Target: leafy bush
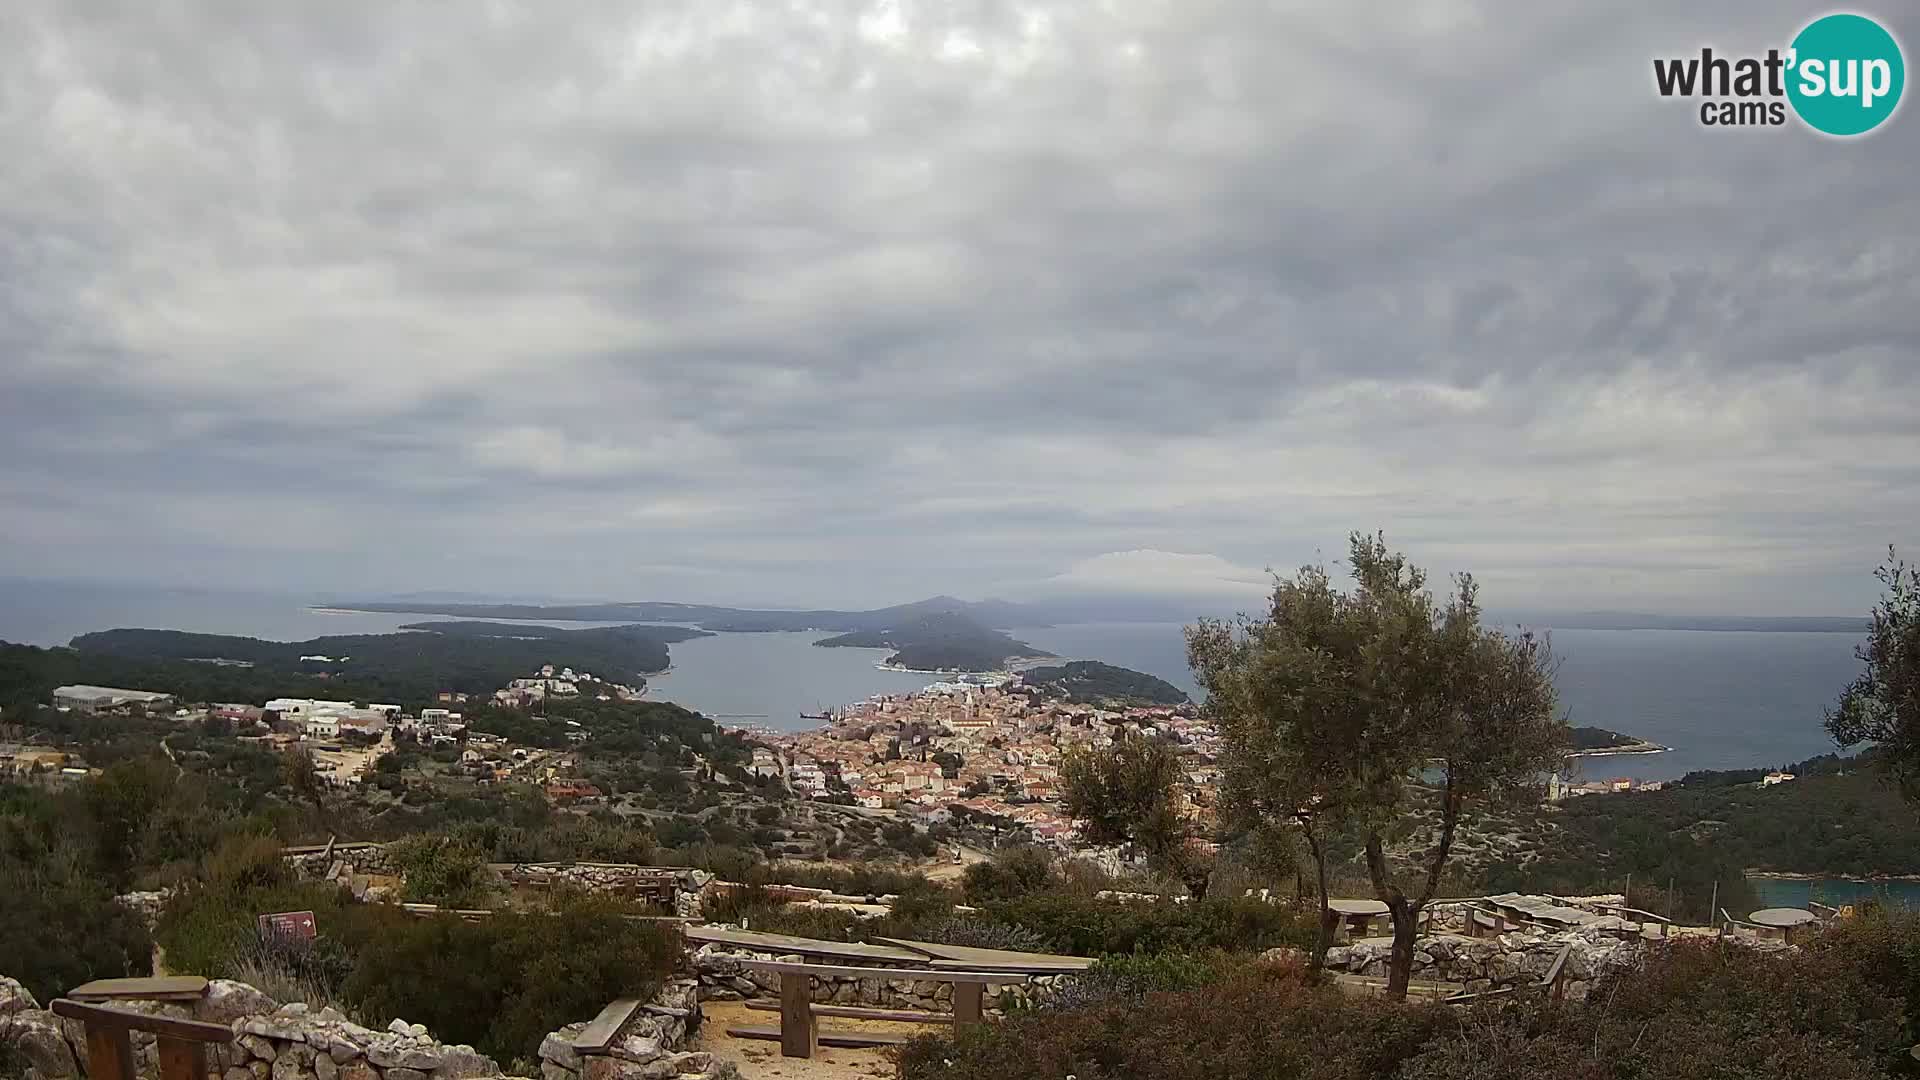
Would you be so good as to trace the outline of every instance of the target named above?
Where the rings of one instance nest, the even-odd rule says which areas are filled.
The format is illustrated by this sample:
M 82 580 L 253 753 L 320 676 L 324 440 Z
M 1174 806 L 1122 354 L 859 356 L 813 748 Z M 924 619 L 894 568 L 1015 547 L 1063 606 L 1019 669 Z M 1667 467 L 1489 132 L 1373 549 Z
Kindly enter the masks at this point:
M 171 971 L 240 979 L 243 963 L 252 957 L 259 936 L 257 916 L 273 912 L 314 911 L 320 934 L 339 935 L 350 919 L 365 917 L 356 911 L 346 890 L 335 884 L 290 882 L 234 888 L 204 881 L 175 893 L 161 913 L 155 932 Z
M 148 974 L 151 970 L 152 940 L 137 914 L 115 902 L 112 891 L 103 881 L 89 876 L 77 860 L 24 861 L 0 854 L 0 972 L 18 979 L 43 1003 L 91 979 Z
M 1044 1007 L 1051 1009 L 1074 1009 L 1112 1003 L 1139 1005 L 1149 993 L 1195 990 L 1218 982 L 1234 970 L 1234 964 L 1227 954 L 1144 953 L 1103 957 L 1073 982 L 1062 986 Z
M 449 916 L 408 920 L 380 940 L 378 954 L 363 954 L 344 988 L 344 996 L 361 1019 L 377 1027 L 398 1016 L 424 1025 L 443 1041 L 470 1043 L 500 1061 L 532 1056 L 543 1034 L 571 1021 L 592 1016 L 609 1001 L 623 997 L 651 998 L 680 957 L 679 932 L 659 923 L 628 920 L 625 907 L 601 898 L 581 898 L 564 904 L 553 914 L 503 914 L 471 923 Z
M 1046 938 L 1026 928 L 982 918 L 958 917 L 928 923 L 917 932 L 917 939 L 964 947 L 1036 952 L 1048 951 Z
M 315 1008 L 340 1003 L 340 988 L 351 973 L 354 962 L 353 954 L 339 938 L 332 935 L 311 940 L 280 936 L 263 937 L 256 934 L 234 948 L 223 968 L 227 976 L 255 987 L 280 1002 L 303 1002 Z
M 404 892 L 408 899 L 453 908 L 476 908 L 486 906 L 494 887 L 485 853 L 473 844 L 461 839 L 437 836 L 414 836 L 388 846 L 386 852 L 404 876 Z
M 294 879 L 293 871 L 283 858 L 281 844 L 273 837 L 257 834 L 243 834 L 225 838 L 202 861 L 200 878 L 208 887 L 233 892 L 270 888 L 291 883 Z
M 829 866 L 807 863 L 781 862 L 757 867 L 748 875 L 740 879 L 762 884 L 787 884 L 804 887 L 826 889 L 836 893 L 859 896 L 874 896 L 905 893 L 929 880 L 919 872 L 866 864 L 847 866 Z
M 1212 897 L 1187 903 L 1169 901 L 1127 902 L 1095 899 L 1062 891 L 1036 894 L 984 906 L 989 918 L 1031 931 L 1049 943 L 1053 951 L 1082 955 L 1141 952 L 1257 951 L 1280 946 L 1309 947 L 1314 934 L 1311 922 L 1286 908 L 1251 898 Z
M 1878 1065 L 1906 1056 L 1898 1004 L 1873 986 L 1865 971 L 1838 956 L 1765 954 L 1744 948 L 1677 942 L 1657 952 L 1643 968 L 1621 972 L 1598 984 L 1584 1006 L 1557 1008 L 1541 1001 L 1481 1009 L 1461 1016 L 1457 1028 L 1402 1065 L 1399 1076 L 1437 1080 L 1519 1080 L 1546 1075 L 1614 1078 L 1715 1076 L 1779 1080 L 1815 1076 L 1848 1080 L 1888 1075 Z
M 1827 957 L 1859 973 L 1875 988 L 1902 1001 L 1905 1027 L 1900 1042 L 1909 1045 L 1920 1043 L 1920 913 L 1888 910 L 1878 905 L 1870 905 L 1853 918 L 1840 923 L 1809 941 L 1806 948 L 1815 955 Z M 1920 1072 L 1909 1059 L 1899 1059 L 1901 1067 L 1915 1073 Z
M 996 900 L 1007 900 L 1046 890 L 1056 884 L 1057 880 L 1051 857 L 1041 849 L 1023 845 L 1001 853 L 991 860 L 970 865 L 963 874 L 963 893 L 968 903 L 977 905 Z
M 1712 1077 L 1728 1080 L 1787 1080 L 1814 1076 L 1852 1080 L 1898 1075 L 1908 1067 L 1901 1002 L 1875 983 L 1903 946 L 1890 940 L 1888 929 L 1868 927 L 1860 938 L 1788 954 L 1678 941 L 1653 953 L 1642 967 L 1608 976 L 1583 1003 L 1513 998 L 1467 1010 L 1353 997 L 1329 986 L 1312 986 L 1296 965 L 1254 965 L 1226 972 L 1221 958 L 1143 957 L 1104 961 L 1089 972 L 1088 983 L 1116 990 L 1082 1004 L 1028 1011 L 997 1025 L 914 1041 L 901 1052 L 900 1080 L 1008 1080 L 1068 1077 L 1151 1080 L 1357 1080 L 1384 1076 L 1401 1080 L 1531 1080 L 1544 1076 L 1599 1080 Z M 1155 985 L 1196 986 L 1167 993 Z
M 1008 1080 L 1031 1077 L 1132 1078 L 1146 1080 L 1252 1080 L 1257 1077 L 1296 1080 L 1369 1080 L 1390 1074 L 1397 1063 L 1413 1054 L 1449 1022 L 1443 1007 L 1394 1005 L 1379 999 L 1350 997 L 1333 988 L 1309 986 L 1297 970 L 1256 965 L 1202 991 L 1148 994 L 1142 1001 L 1112 1001 L 1089 1008 L 1039 1011 L 1010 1017 L 1001 1024 L 963 1029 L 951 1037 L 920 1037 L 901 1050 L 900 1080 Z

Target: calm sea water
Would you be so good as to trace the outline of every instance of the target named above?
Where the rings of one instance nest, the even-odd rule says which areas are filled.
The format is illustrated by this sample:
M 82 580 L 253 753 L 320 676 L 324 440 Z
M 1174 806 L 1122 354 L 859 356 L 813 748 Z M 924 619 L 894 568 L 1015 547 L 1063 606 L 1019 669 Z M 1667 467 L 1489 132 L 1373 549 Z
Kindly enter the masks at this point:
M 1550 632 L 1558 664 L 1555 679 L 1560 706 L 1572 724 L 1607 728 L 1674 748 L 1670 753 L 1582 758 L 1583 772 L 1590 776 L 1673 780 L 1692 770 L 1742 768 L 1787 764 L 1834 750 L 1821 725 L 1821 714 L 1861 668 L 1853 653 L 1856 640 L 1849 634 L 1563 629 Z M 1113 624 L 1021 629 L 1015 636 L 1063 656 L 1102 660 L 1154 674 L 1198 695 L 1186 662 L 1180 624 Z
M 671 671 L 648 678 L 648 697 L 675 702 L 725 722 L 792 730 L 817 726 L 818 721 L 800 719 L 800 712 L 814 713 L 884 693 L 910 693 L 938 680 L 938 676 L 880 670 L 876 665 L 890 655 L 889 649 L 817 648 L 812 642 L 834 635 L 816 632 L 722 634 L 671 644 Z
M 1553 631 L 1560 705 L 1574 724 L 1609 728 L 1671 746 L 1671 754 L 1585 758 L 1587 775 L 1667 779 L 1702 768 L 1742 768 L 1785 764 L 1833 750 L 1820 725 L 1821 712 L 1860 669 L 1848 634 L 1563 629 Z M 672 645 L 673 670 L 650 681 L 652 695 L 719 717 L 742 718 L 784 729 L 808 726 L 798 715 L 875 695 L 910 691 L 934 680 L 933 676 L 879 670 L 882 650 L 814 648 L 819 633 L 721 634 Z M 322 612 L 308 608 L 322 598 L 206 589 L 170 589 L 0 581 L 0 640 L 56 646 L 88 631 L 119 627 L 163 628 L 297 640 L 332 634 L 388 632 L 429 616 Z M 1154 674 L 1197 696 L 1179 623 L 1087 623 L 1016 629 L 1014 635 L 1068 659 L 1094 659 Z
M 1792 880 L 1752 878 L 1750 884 L 1763 907 L 1805 907 L 1810 899 L 1830 906 L 1839 907 L 1871 900 L 1893 907 L 1906 908 L 1920 908 L 1920 881 L 1865 882 L 1827 879 L 1809 880 Z

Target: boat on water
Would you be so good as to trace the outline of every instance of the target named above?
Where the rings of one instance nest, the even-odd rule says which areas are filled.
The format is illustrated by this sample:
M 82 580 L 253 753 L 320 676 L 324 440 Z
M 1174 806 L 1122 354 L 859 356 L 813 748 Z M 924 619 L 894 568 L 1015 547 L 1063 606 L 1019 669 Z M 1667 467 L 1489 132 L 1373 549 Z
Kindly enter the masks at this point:
M 800 719 L 807 720 L 828 721 L 833 718 L 829 712 L 823 710 L 814 714 L 810 714 L 803 711 L 798 714 Z

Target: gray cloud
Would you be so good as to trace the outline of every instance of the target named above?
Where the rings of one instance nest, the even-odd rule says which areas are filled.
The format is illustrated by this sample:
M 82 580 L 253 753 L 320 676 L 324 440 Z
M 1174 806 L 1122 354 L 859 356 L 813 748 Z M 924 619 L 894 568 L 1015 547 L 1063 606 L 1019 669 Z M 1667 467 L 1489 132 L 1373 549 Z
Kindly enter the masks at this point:
M 0 11 L 0 551 L 0 573 L 342 589 L 455 589 L 797 603 L 882 603 L 938 591 L 980 594 L 1136 567 L 1214 564 L 1099 556 L 1145 549 L 1284 568 L 1339 549 L 1347 529 L 1379 527 L 1437 569 L 1473 569 L 1506 606 L 1786 612 L 1857 611 L 1874 589 L 1865 570 L 1920 523 L 1920 215 L 1913 116 L 1855 143 L 1789 130 L 1710 130 L 1651 90 L 1652 56 L 1779 45 L 1813 12 L 1778 2 L 1553 11 L 1473 0 L 1410 1 L 1394 14 L 1242 0 L 1126 4 L 833 2 L 266 5 L 23 1 Z M 1895 32 L 1920 42 L 1920 20 L 1898 13 Z

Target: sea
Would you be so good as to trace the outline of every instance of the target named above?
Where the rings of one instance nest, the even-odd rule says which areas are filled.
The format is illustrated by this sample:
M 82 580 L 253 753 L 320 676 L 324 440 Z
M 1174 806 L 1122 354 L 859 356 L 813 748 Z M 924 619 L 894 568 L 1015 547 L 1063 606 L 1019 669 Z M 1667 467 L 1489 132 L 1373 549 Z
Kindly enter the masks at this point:
M 1821 726 L 1822 712 L 1860 670 L 1853 634 L 1805 632 L 1549 629 L 1557 664 L 1555 679 L 1560 708 L 1572 724 L 1607 728 L 1672 748 L 1667 753 L 1581 757 L 1578 770 L 1587 778 L 1675 779 L 1693 770 L 1784 766 L 1834 749 Z M 673 701 L 731 725 L 796 730 L 816 723 L 801 716 L 880 694 L 908 693 L 938 679 L 935 675 L 880 669 L 886 651 L 813 647 L 824 633 L 744 633 L 714 635 L 671 645 L 671 670 L 648 678 L 648 696 Z M 324 597 L 208 589 L 169 589 L 88 584 L 0 581 L 0 641 L 60 646 L 82 632 L 119 627 L 162 628 L 293 640 L 336 634 L 389 632 L 433 616 L 338 612 L 323 609 Z M 1012 635 L 1066 659 L 1097 660 L 1153 674 L 1199 697 L 1186 660 L 1181 623 L 1112 623 L 1015 628 Z M 1846 900 L 1847 883 L 1765 879 L 1754 883 L 1769 903 L 1803 903 L 1812 891 Z M 1920 902 L 1920 883 L 1894 883 L 1898 897 Z

